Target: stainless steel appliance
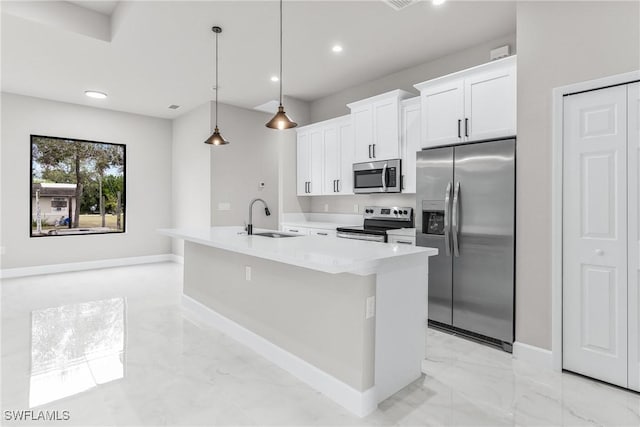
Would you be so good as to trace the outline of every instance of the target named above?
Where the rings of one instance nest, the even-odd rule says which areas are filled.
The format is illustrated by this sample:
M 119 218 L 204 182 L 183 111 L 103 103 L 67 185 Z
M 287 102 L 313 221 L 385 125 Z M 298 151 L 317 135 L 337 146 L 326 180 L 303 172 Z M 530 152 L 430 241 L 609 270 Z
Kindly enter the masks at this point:
M 353 165 L 353 189 L 354 193 L 384 193 L 401 192 L 401 159 L 390 159 L 392 160 L 375 161 L 371 162 L 357 163 Z
M 365 207 L 364 216 L 364 222 L 363 226 L 355 227 L 341 227 L 337 228 L 337 237 L 343 238 L 381 242 L 387 242 L 387 230 L 403 228 L 414 228 L 413 212 L 413 208 L 407 207 Z
M 432 325 L 452 329 L 500 346 L 507 351 L 511 351 L 514 335 L 514 281 L 515 171 L 515 138 L 423 150 L 417 154 L 417 188 L 416 245 L 439 248 L 439 254 L 429 259 L 429 321 Z

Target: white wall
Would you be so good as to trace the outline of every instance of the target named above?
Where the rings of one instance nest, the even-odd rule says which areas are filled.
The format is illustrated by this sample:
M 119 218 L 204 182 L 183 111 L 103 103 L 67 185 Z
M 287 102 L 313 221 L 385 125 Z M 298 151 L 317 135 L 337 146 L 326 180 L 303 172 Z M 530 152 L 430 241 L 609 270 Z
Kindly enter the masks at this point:
M 211 147 L 203 142 L 210 136 L 210 116 L 211 108 L 210 103 L 206 103 L 173 120 L 173 132 L 171 164 L 171 181 L 173 227 L 209 227 L 211 223 L 211 198 L 210 167 L 211 163 L 210 154 Z M 172 252 L 179 255 L 183 255 L 183 241 L 179 239 L 173 239 Z
M 264 125 L 271 118 L 269 114 L 228 105 L 220 103 L 219 120 L 220 133 L 231 143 L 224 146 L 210 146 L 211 174 L 211 224 L 216 226 L 241 225 L 248 220 L 248 203 L 254 198 L 262 198 L 267 202 L 272 215 L 267 217 L 261 204 L 254 205 L 253 222 L 255 227 L 278 229 L 278 176 L 279 138 L 294 131 L 276 131 L 268 128 Z M 228 204 L 228 210 L 222 210 L 220 204 Z M 265 183 L 265 188 L 259 188 L 260 181 Z M 215 110 L 215 106 L 211 108 L 212 121 Z
M 128 257 L 164 254 L 169 252 L 170 240 L 158 234 L 155 229 L 169 226 L 171 221 L 171 121 L 11 94 L 2 93 L 0 158 L 1 164 L 0 198 L 2 206 L 0 225 L 3 253 L 0 258 L 3 269 Z M 126 144 L 127 167 L 126 186 L 126 234 L 113 234 L 30 238 L 30 190 L 30 134 L 81 139 Z
M 552 89 L 559 86 L 640 69 L 640 2 L 519 2 L 517 12 L 518 76 L 517 208 L 516 309 L 516 340 L 547 349 L 551 349 L 551 219 L 551 153 Z

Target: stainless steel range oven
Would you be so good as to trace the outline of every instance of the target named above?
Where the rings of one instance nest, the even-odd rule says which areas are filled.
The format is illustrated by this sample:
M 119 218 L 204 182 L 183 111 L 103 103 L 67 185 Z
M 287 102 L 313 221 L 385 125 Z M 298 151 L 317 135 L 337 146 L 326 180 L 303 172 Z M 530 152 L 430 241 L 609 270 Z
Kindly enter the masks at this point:
M 403 228 L 414 228 L 413 208 L 409 207 L 365 207 L 363 226 L 355 227 L 341 227 L 337 228 L 337 237 L 342 238 L 380 242 L 387 242 L 387 230 Z
M 375 161 L 371 162 L 357 163 L 353 165 L 353 189 L 354 193 L 362 194 L 371 193 L 386 193 L 401 192 L 401 159 L 390 159 L 392 160 Z

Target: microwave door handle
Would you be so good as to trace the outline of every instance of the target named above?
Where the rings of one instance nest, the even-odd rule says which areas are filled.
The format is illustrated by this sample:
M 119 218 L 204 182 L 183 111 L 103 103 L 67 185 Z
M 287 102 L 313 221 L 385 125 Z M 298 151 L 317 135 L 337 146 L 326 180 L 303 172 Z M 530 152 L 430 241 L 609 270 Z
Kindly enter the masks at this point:
M 383 192 L 386 192 L 387 188 L 387 181 L 386 174 L 388 165 L 389 164 L 385 163 L 382 170 L 382 186 Z
M 460 226 L 459 221 L 460 221 L 459 214 L 459 208 L 460 186 L 460 182 L 456 182 L 453 199 L 452 216 L 452 225 L 453 247 L 455 257 L 460 257 L 459 244 L 459 230 Z
M 452 184 L 450 181 L 447 185 L 445 192 L 444 213 L 444 232 L 445 254 L 447 256 L 451 256 L 450 234 L 451 230 L 450 217 L 451 188 Z

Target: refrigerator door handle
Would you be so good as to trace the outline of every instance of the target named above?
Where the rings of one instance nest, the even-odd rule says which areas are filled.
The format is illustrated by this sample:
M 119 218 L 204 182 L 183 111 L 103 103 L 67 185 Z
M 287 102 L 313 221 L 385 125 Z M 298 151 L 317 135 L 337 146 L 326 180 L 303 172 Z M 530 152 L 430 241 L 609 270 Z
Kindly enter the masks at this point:
M 385 163 L 382 170 L 382 184 L 383 192 L 386 192 L 387 186 L 387 181 L 386 174 L 388 165 L 389 164 Z
M 460 182 L 456 182 L 453 199 L 452 214 L 452 226 L 453 246 L 454 256 L 459 257 L 460 255 L 458 238 L 459 240 L 459 200 L 460 186 Z
M 451 188 L 452 184 L 450 181 L 447 185 L 445 192 L 444 213 L 444 232 L 445 254 L 447 256 L 451 256 L 450 237 L 451 226 L 450 221 L 450 204 Z

